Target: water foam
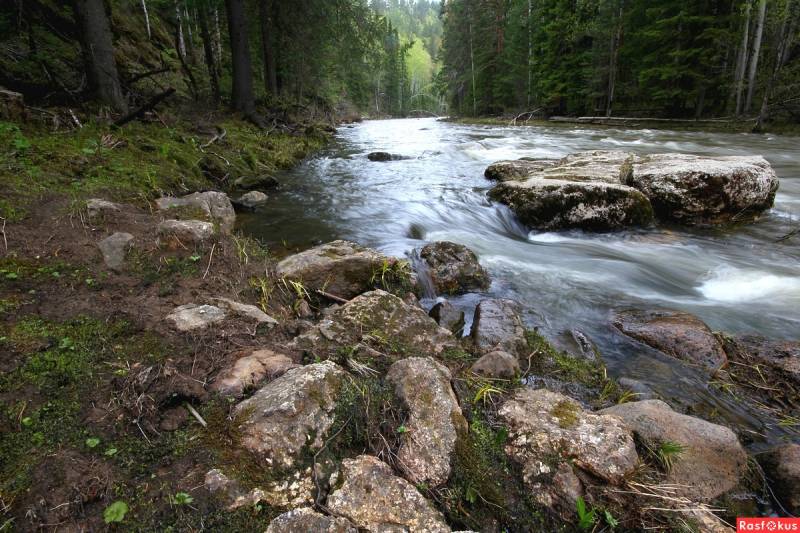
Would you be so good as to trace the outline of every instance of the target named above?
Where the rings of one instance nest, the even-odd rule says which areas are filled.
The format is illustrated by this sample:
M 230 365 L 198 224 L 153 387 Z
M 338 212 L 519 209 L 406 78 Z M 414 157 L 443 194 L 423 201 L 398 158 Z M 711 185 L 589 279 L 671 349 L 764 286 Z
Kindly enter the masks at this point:
M 755 300 L 774 299 L 783 300 L 800 299 L 800 277 L 782 276 L 760 271 L 745 271 L 729 268 L 724 268 L 712 273 L 709 278 L 698 287 L 699 292 L 708 299 L 724 302 L 743 302 Z

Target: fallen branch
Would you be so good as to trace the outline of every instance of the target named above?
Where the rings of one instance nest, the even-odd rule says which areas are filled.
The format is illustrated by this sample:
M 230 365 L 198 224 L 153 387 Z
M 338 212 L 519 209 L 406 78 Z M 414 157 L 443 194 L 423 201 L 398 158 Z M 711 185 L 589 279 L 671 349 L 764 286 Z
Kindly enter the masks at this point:
M 225 138 L 227 134 L 226 130 L 222 129 L 222 132 L 215 135 L 210 141 L 206 143 L 201 145 L 201 149 L 204 149 L 208 147 L 214 143 Z
M 69 112 L 72 119 L 76 126 L 80 129 L 83 127 L 81 123 L 75 114 L 72 109 L 69 109 Z
M 524 116 L 529 116 L 526 120 L 526 122 L 531 119 L 533 115 L 539 112 L 542 108 L 540 107 L 531 111 L 527 111 L 519 114 L 511 121 L 511 125 L 516 125 L 517 121 L 518 120 Z
M 197 411 L 188 403 L 186 403 L 185 406 L 187 409 L 200 424 L 205 428 L 207 427 L 207 423 Z
M 0 217 L 1 218 L 3 222 L 1 230 L 0 228 L 0 233 L 2 233 L 4 244 L 6 254 L 8 251 L 8 247 L 6 229 L 5 230 L 7 221 L 4 217 Z
M 203 276 L 203 279 L 207 279 L 206 278 L 209 272 L 212 262 L 213 256 L 215 249 L 216 243 L 214 243 L 211 250 L 209 259 L 207 267 Z
M 162 101 L 176 92 L 175 89 L 171 87 L 154 97 L 142 106 L 114 122 L 114 126 L 120 127 L 134 120 L 143 116 L 148 111 L 152 109 Z
M 130 79 L 127 83 L 131 85 L 143 79 L 156 75 L 164 73 L 171 71 L 169 67 L 160 69 L 139 74 Z
M 321 296 L 341 304 L 345 304 L 349 302 L 349 300 L 343 298 L 326 292 L 319 289 L 314 291 Z

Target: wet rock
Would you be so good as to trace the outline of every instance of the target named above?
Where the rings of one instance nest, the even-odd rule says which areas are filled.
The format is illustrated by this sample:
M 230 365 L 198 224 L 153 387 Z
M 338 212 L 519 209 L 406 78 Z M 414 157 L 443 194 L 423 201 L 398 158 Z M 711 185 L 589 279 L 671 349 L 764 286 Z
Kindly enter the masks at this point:
M 677 413 L 661 400 L 647 400 L 617 405 L 599 412 L 618 417 L 640 438 L 655 450 L 664 442 L 678 443 L 684 449 L 675 459 L 673 465 L 666 474 L 665 483 L 675 485 L 676 494 L 700 501 L 709 501 L 735 488 L 747 470 L 747 455 L 735 435 L 730 429 L 693 417 Z
M 434 285 L 435 290 L 440 294 L 459 294 L 474 291 L 483 291 L 488 289 L 490 285 L 489 275 L 479 263 L 476 254 L 465 246 L 450 242 L 442 241 L 425 245 L 420 252 L 420 258 L 428 264 L 428 272 Z
M 490 378 L 512 379 L 520 373 L 520 368 L 519 363 L 516 357 L 504 351 L 493 351 L 484 355 L 470 367 L 472 372 L 479 375 Z
M 755 335 L 746 335 L 735 337 L 729 337 L 723 336 L 723 343 L 724 349 L 729 358 L 743 363 L 765 365 L 777 370 L 789 381 L 800 385 L 800 342 L 796 341 L 776 340 L 771 340 Z
M 293 362 L 288 356 L 265 349 L 252 351 L 249 355 L 238 358 L 232 366 L 221 371 L 211 386 L 212 390 L 222 395 L 239 398 L 243 396 L 245 391 L 260 384 L 265 381 L 274 380 L 299 365 Z
M 342 298 L 349 299 L 373 288 L 375 275 L 381 268 L 385 261 L 394 261 L 394 259 L 383 255 L 376 251 L 347 241 L 338 240 L 315 247 L 282 260 L 277 266 L 277 273 L 280 277 L 301 282 L 309 289 L 322 289 Z
M 631 171 L 631 167 L 634 155 L 629 152 L 610 150 L 596 150 L 590 151 L 575 152 L 564 157 L 555 165 L 544 169 L 542 175 L 550 179 L 560 179 L 575 180 L 587 182 L 602 182 L 614 184 L 624 183 Z
M 533 174 L 539 172 L 556 164 L 559 159 L 549 158 L 522 158 L 524 159 L 499 161 L 492 164 L 485 170 L 484 175 L 488 180 L 503 182 L 508 181 L 523 180 Z
M 264 386 L 251 397 L 237 405 L 235 413 L 245 417 L 240 427 L 243 446 L 260 458 L 269 466 L 277 468 L 292 466 L 297 456 L 306 448 L 312 451 L 318 450 L 323 444 L 329 429 L 333 423 L 337 396 L 347 373 L 330 360 L 289 370 L 285 374 Z
M 451 459 L 459 433 L 466 434 L 467 425 L 450 383 L 451 375 L 447 368 L 430 358 L 412 357 L 395 362 L 390 368 L 386 377 L 387 382 L 393 386 L 397 396 L 408 411 L 407 431 L 401 435 L 401 445 L 396 455 L 401 469 L 412 483 L 419 484 L 423 483 L 435 488 L 448 480 L 451 470 Z
M 408 159 L 408 157 L 396 154 L 392 154 L 387 152 L 372 152 L 367 156 L 370 161 L 377 162 L 385 162 L 397 160 L 401 160 Z
M 287 512 L 278 516 L 272 520 L 265 533 L 357 533 L 357 531 L 349 521 L 343 518 L 333 517 L 321 514 L 308 507 L 304 507 Z
M 155 202 L 159 210 L 166 211 L 182 208 L 192 208 L 200 210 L 213 220 L 217 222 L 223 232 L 230 232 L 233 228 L 236 217 L 233 206 L 229 198 L 225 193 L 213 191 L 198 193 L 194 193 L 180 198 L 168 197 L 159 198 Z
M 624 477 L 634 471 L 638 463 L 638 457 L 632 436 L 619 418 L 585 411 L 569 397 L 543 389 L 522 389 L 502 405 L 497 415 L 509 428 L 509 440 L 505 451 L 522 466 L 524 480 L 533 486 L 556 471 L 561 463 L 570 461 L 576 466 L 613 484 L 620 484 Z
M 353 347 L 360 343 L 377 345 L 381 351 L 391 353 L 437 355 L 448 349 L 457 347 L 457 341 L 449 331 L 439 326 L 421 309 L 415 306 L 410 306 L 397 297 L 381 290 L 375 290 L 361 295 L 329 313 L 310 331 L 295 338 L 291 347 L 321 356 L 325 354 L 332 356 L 343 347 Z
M 624 310 L 615 315 L 613 325 L 623 333 L 668 355 L 705 368 L 712 373 L 727 365 L 727 357 L 720 343 L 705 323 L 693 315 L 684 312 L 664 310 Z
M 634 395 L 636 400 L 641 400 L 658 399 L 654 391 L 646 384 L 641 381 L 630 378 L 624 377 L 619 379 L 618 380 L 618 385 L 625 390 L 629 391 Z
M 132 234 L 121 232 L 117 232 L 97 243 L 103 257 L 104 261 L 107 267 L 113 270 L 118 271 L 124 267 L 126 255 L 132 246 L 134 238 Z
M 264 189 L 271 189 L 279 186 L 279 182 L 274 176 L 266 175 L 242 176 L 233 181 L 236 188 L 247 190 Z
M 455 336 L 460 338 L 463 334 L 465 323 L 465 312 L 454 307 L 450 302 L 446 301 L 437 302 L 429 312 L 429 316 L 435 320 L 440 326 L 452 332 Z
M 245 304 L 226 298 L 217 297 L 210 300 L 214 302 L 220 307 L 232 313 L 252 320 L 259 324 L 267 324 L 270 326 L 278 325 L 278 321 L 265 313 L 258 307 L 250 304 Z
M 86 203 L 87 212 L 90 219 L 93 219 L 102 216 L 111 215 L 121 211 L 121 207 L 117 204 L 103 199 L 96 199 L 89 199 Z
M 482 354 L 498 350 L 508 352 L 518 357 L 524 356 L 527 349 L 527 344 L 524 325 L 520 316 L 520 306 L 516 301 L 505 299 L 489 299 L 481 301 L 475 310 L 471 333 L 472 341 L 477 352 Z
M 796 516 L 800 516 L 800 444 L 785 444 L 766 453 L 757 456 L 771 485 L 772 490 L 778 500 L 788 512 Z
M 345 459 L 342 464 L 341 486 L 328 497 L 327 506 L 334 515 L 346 518 L 358 528 L 371 532 L 402 532 L 450 533 L 450 529 L 446 524 L 443 517 L 430 502 L 425 499 L 413 485 L 404 479 L 394 476 L 390 467 L 375 457 L 362 455 L 352 459 Z
M 713 224 L 750 221 L 756 218 L 764 211 L 772 207 L 779 183 L 776 175 L 768 162 L 761 156 L 704 157 L 682 154 L 656 154 L 637 158 L 633 165 L 633 171 L 625 182 L 643 192 L 649 199 L 659 217 L 684 224 Z
M 268 196 L 262 192 L 258 191 L 251 191 L 242 195 L 232 203 L 250 209 L 260 206 L 268 201 Z
M 165 220 L 158 225 L 158 234 L 163 237 L 171 238 L 175 238 L 184 243 L 201 243 L 211 238 L 215 234 L 214 225 L 208 222 L 196 220 Z
M 209 305 L 187 304 L 175 309 L 171 314 L 167 315 L 166 319 L 171 321 L 179 331 L 185 332 L 204 329 L 225 319 L 227 313 L 218 307 Z
M 600 359 L 599 350 L 593 341 L 586 334 L 576 329 L 572 329 L 561 335 L 556 345 L 560 348 L 576 357 L 590 361 L 597 361 Z

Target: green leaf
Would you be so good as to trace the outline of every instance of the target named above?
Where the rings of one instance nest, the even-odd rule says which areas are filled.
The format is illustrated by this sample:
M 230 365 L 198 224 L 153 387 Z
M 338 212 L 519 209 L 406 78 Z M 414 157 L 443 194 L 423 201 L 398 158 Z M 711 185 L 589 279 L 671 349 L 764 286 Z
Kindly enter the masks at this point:
M 183 492 L 177 492 L 173 498 L 173 503 L 180 505 L 187 505 L 193 502 L 193 497 L 187 493 Z
M 88 448 L 92 449 L 96 447 L 100 444 L 100 439 L 95 437 L 91 437 L 86 439 L 85 443 Z
M 613 515 L 608 509 L 604 510 L 604 518 L 606 522 L 612 529 L 616 528 L 619 524 L 619 522 Z
M 114 502 L 106 508 L 103 514 L 105 523 L 108 524 L 122 522 L 129 509 L 128 505 L 123 501 L 119 500 Z
M 403 434 L 408 432 L 408 428 L 406 426 L 402 425 L 398 427 L 396 431 L 400 434 Z
M 112 447 L 113 448 L 108 448 L 104 453 L 105 456 L 111 457 L 117 454 L 118 452 L 118 450 L 117 449 Z

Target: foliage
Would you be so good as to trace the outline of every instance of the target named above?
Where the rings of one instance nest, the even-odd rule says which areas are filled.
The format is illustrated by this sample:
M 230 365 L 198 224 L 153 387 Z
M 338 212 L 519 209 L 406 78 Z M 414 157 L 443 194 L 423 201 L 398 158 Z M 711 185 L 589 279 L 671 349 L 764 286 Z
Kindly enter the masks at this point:
M 588 509 L 584 500 L 582 497 L 578 496 L 576 500 L 576 510 L 578 517 L 578 527 L 582 530 L 586 531 L 592 529 L 597 521 L 597 513 L 595 508 Z
M 104 520 L 106 524 L 119 523 L 123 521 L 129 510 L 128 505 L 124 501 L 118 500 L 109 505 L 105 510 L 103 514 Z

